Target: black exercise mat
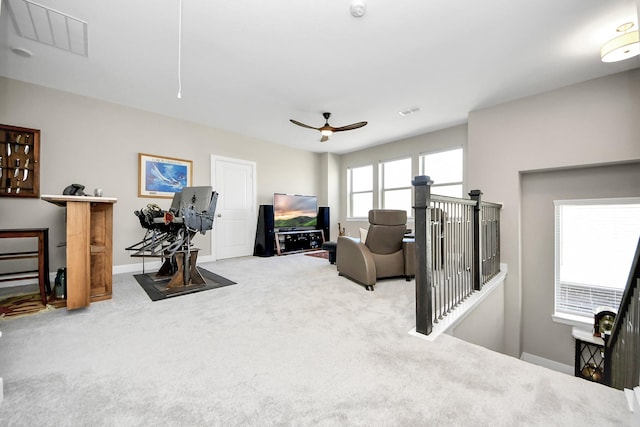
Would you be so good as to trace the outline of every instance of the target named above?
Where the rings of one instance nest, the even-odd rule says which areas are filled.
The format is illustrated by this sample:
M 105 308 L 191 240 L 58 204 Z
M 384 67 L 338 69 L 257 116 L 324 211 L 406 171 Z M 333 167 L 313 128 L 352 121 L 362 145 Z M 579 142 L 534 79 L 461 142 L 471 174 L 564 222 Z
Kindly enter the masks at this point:
M 152 301 L 156 301 L 183 295 L 214 289 L 236 284 L 237 283 L 200 267 L 196 267 L 205 280 L 205 285 L 191 285 L 187 287 L 182 291 L 178 291 L 174 290 L 170 293 L 164 293 L 157 288 L 164 287 L 170 282 L 171 277 L 159 279 L 154 279 L 155 273 L 145 274 L 137 274 L 133 276 L 136 280 L 145 291 Z

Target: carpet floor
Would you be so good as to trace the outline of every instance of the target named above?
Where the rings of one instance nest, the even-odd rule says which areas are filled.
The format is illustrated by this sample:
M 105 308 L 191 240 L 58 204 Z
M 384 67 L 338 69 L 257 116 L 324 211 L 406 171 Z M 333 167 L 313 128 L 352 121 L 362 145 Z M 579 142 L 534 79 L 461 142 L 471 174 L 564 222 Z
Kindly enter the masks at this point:
M 238 283 L 233 286 L 152 302 L 130 273 L 114 275 L 113 298 L 72 312 L 62 309 L 19 318 L 0 320 L 0 375 L 4 381 L 4 400 L 0 405 L 0 426 L 509 426 L 632 426 L 623 392 L 536 366 L 442 334 L 433 343 L 407 334 L 414 325 L 414 283 L 399 279 L 379 281 L 373 293 L 339 275 L 326 260 L 299 254 L 271 258 L 249 257 L 202 264 L 206 268 Z

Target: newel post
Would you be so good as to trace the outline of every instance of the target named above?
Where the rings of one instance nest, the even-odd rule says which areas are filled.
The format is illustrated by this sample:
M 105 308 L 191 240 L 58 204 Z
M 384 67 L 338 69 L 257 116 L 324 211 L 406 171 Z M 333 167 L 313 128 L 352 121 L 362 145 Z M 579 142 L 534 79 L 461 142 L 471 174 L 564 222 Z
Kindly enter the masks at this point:
M 414 209 L 415 225 L 415 242 L 416 264 L 415 290 L 416 294 L 416 332 L 427 335 L 431 333 L 433 328 L 432 297 L 431 287 L 432 283 L 432 270 L 431 266 L 432 260 L 431 232 L 429 211 L 430 199 L 430 187 L 433 183 L 428 176 L 416 176 L 412 182 L 414 187 L 415 203 Z
M 469 194 L 470 198 L 476 202 L 473 215 L 473 251 L 472 274 L 473 290 L 481 290 L 481 282 L 480 278 L 481 274 L 480 270 L 482 254 L 480 248 L 480 231 L 481 197 L 483 193 L 479 190 L 471 190 Z

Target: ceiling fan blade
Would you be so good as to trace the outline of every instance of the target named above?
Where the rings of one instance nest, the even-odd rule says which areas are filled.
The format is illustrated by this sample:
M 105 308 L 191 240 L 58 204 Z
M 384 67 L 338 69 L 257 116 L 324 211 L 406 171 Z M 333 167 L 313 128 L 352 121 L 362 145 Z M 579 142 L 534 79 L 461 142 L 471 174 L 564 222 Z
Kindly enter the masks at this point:
M 320 128 L 313 127 L 297 121 L 292 119 L 290 119 L 290 123 L 291 121 L 292 123 L 302 127 L 311 129 L 316 130 L 320 130 Z
M 325 135 L 323 135 L 320 140 L 320 142 L 325 142 L 329 140 L 329 136 Z
M 359 128 L 365 126 L 369 122 L 363 121 L 361 122 L 355 123 L 348 125 L 340 127 L 332 128 L 333 132 L 337 132 L 351 130 Z

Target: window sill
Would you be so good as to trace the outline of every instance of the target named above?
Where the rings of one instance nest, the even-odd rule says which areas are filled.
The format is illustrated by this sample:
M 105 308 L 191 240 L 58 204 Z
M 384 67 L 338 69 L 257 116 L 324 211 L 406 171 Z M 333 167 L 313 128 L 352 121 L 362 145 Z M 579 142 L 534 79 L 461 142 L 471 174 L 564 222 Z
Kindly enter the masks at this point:
M 368 217 L 347 217 L 346 220 L 346 222 L 368 222 Z M 407 222 L 414 222 L 415 217 L 407 217 Z
M 593 319 L 588 317 L 568 314 L 566 313 L 554 313 L 551 317 L 554 322 L 568 325 L 578 327 L 581 329 L 586 329 L 591 330 L 593 327 Z

